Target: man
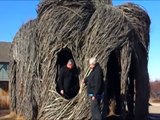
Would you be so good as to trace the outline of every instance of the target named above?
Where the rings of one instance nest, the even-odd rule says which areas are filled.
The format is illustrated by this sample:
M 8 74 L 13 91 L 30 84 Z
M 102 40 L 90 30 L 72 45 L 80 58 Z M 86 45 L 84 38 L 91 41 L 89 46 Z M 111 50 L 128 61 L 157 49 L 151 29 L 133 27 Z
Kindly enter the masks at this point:
M 79 89 L 79 83 L 78 74 L 76 69 L 74 65 L 74 61 L 71 59 L 69 59 L 66 66 L 62 67 L 60 70 L 60 74 L 58 84 L 60 91 L 60 93 L 64 98 L 69 99 L 73 98 L 77 93 Z
M 91 110 L 92 120 L 100 120 L 102 119 L 101 114 L 100 104 L 101 98 L 103 91 L 103 72 L 99 64 L 97 63 L 95 58 L 91 58 L 89 61 L 89 66 L 91 70 L 90 74 L 83 80 L 81 81 L 86 84 L 87 84 L 87 88 L 88 94 L 90 98 L 91 104 Z

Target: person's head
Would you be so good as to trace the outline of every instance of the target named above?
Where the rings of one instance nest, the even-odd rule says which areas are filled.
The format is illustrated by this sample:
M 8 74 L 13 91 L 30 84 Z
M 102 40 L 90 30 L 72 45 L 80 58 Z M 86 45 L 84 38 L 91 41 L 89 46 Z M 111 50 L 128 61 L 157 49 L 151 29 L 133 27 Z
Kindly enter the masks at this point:
M 97 62 L 95 57 L 91 58 L 89 60 L 89 66 L 92 70 L 94 68 Z
M 67 63 L 67 68 L 72 69 L 74 65 L 74 63 L 73 59 L 69 59 Z

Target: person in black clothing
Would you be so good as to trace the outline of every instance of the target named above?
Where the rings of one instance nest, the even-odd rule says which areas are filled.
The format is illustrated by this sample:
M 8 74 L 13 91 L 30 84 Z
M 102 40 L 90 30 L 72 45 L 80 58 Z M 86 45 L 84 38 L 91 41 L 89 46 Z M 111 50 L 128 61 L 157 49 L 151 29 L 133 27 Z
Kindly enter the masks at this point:
M 103 72 L 99 64 L 97 63 L 95 58 L 91 58 L 89 61 L 89 65 L 91 70 L 90 74 L 83 80 L 81 81 L 87 85 L 87 91 L 90 98 L 91 104 L 91 112 L 92 120 L 100 120 L 102 119 L 101 114 L 100 103 L 103 91 Z
M 64 98 L 69 99 L 73 98 L 76 95 L 78 91 L 77 91 L 79 88 L 79 83 L 78 74 L 76 69 L 74 65 L 74 63 L 72 59 L 68 60 L 68 61 L 67 65 L 62 67 L 60 70 L 60 74 L 58 84 L 60 92 L 60 93 Z

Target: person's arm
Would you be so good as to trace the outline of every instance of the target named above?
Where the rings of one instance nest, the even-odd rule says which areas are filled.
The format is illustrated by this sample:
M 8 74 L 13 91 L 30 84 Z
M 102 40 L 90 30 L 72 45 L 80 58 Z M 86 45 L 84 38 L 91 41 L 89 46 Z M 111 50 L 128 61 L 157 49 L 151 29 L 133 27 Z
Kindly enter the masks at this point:
M 95 86 L 94 93 L 94 97 L 96 97 L 102 86 L 103 73 L 101 69 L 100 68 L 95 71 L 96 76 L 95 74 L 94 76 L 95 82 L 94 80 L 95 84 L 94 82 Z
M 82 82 L 86 85 L 87 85 L 89 77 L 88 79 L 88 75 L 86 78 L 84 78 Z
M 63 96 L 64 92 L 64 72 L 63 74 L 64 71 L 62 67 L 60 71 L 59 82 L 59 86 L 60 92 Z
M 92 70 L 90 69 L 88 69 L 85 75 L 85 77 L 82 81 L 82 84 L 83 82 L 86 86 L 89 80 L 89 77 L 91 73 Z

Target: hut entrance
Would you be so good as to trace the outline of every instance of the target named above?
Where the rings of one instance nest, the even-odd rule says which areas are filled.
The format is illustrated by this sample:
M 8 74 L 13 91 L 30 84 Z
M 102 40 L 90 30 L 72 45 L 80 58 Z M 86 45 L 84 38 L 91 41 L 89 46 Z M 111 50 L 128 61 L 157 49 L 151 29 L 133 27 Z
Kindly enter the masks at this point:
M 106 85 L 105 92 L 105 99 L 104 103 L 106 108 L 104 108 L 106 112 L 104 113 L 107 114 L 117 114 L 119 115 L 121 110 L 120 109 L 121 105 L 120 107 L 121 100 L 120 102 L 120 77 L 121 69 L 120 62 L 119 57 L 120 59 L 119 53 L 116 51 L 114 51 L 110 54 L 109 59 L 109 60 L 107 64 L 107 69 L 106 80 L 105 87 Z
M 110 54 L 109 59 L 107 65 L 107 70 L 105 86 L 104 106 L 103 111 L 104 109 L 104 115 L 108 114 L 111 115 L 113 114 L 120 115 L 122 111 L 122 107 L 121 104 L 123 101 L 122 102 L 120 91 L 121 93 L 121 69 L 120 54 L 118 51 L 114 51 Z M 133 115 L 134 113 L 134 95 L 135 83 L 136 65 L 135 60 L 136 62 L 134 55 L 132 55 L 131 64 L 128 77 L 126 89 L 126 100 L 127 104 L 126 107 L 127 107 L 126 111 L 128 111 L 129 115 Z
M 57 92 L 65 98 L 68 99 L 70 99 L 74 97 L 78 94 L 79 90 L 79 83 L 78 70 L 74 59 L 71 51 L 69 48 L 63 48 L 57 55 L 57 60 L 56 64 L 57 68 L 56 83 L 56 88 Z M 70 70 L 67 66 L 67 64 L 69 60 L 71 60 L 73 64 L 73 68 L 71 69 Z M 61 93 L 62 89 L 64 93 L 63 94 Z

